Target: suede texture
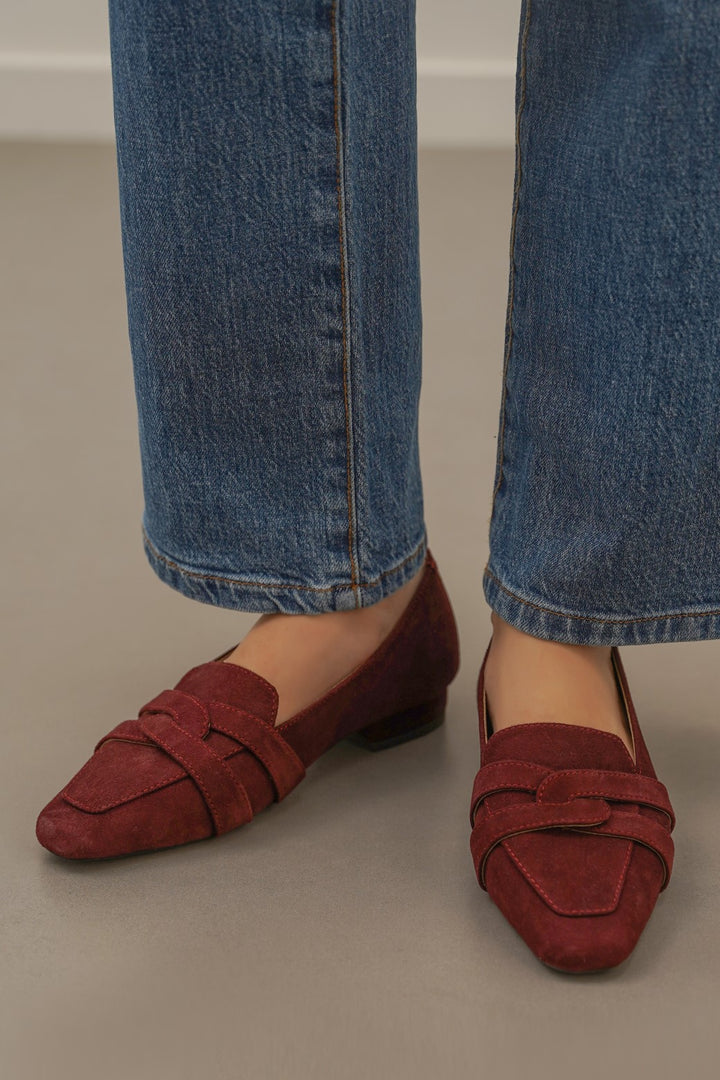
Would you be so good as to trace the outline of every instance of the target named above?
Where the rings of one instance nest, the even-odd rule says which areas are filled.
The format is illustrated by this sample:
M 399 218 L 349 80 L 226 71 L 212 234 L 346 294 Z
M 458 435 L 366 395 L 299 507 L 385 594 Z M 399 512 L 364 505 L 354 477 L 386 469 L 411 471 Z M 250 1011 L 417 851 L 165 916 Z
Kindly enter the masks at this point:
M 666 789 L 657 779 L 640 729 L 617 646 L 611 652 L 616 681 L 632 736 L 635 761 L 619 737 L 587 727 L 549 723 L 517 725 L 494 733 L 488 731 L 484 682 L 489 643 L 477 682 L 482 764 L 475 781 L 471 806 L 471 851 L 479 882 L 538 958 L 551 967 L 570 973 L 598 971 L 616 966 L 631 954 L 654 908 L 659 892 L 667 886 L 672 869 L 674 815 Z
M 277 690 L 251 670 L 217 659 L 187 671 L 173 690 L 166 690 L 142 707 L 136 720 L 124 721 L 100 740 L 92 757 L 40 814 L 36 829 L 39 842 L 55 854 L 72 859 L 98 859 L 160 849 L 218 835 L 249 822 L 257 812 L 288 795 L 304 776 L 306 768 L 339 740 L 367 729 L 369 743 L 392 745 L 428 731 L 442 720 L 447 687 L 460 666 L 457 631 L 452 608 L 432 554 L 428 551 L 421 582 L 401 618 L 373 655 L 311 706 L 276 727 Z

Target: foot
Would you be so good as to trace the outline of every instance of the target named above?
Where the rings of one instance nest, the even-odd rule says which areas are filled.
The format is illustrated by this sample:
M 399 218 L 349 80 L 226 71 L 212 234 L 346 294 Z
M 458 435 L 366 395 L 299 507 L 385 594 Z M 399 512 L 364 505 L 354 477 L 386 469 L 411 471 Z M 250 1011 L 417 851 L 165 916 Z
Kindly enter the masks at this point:
M 457 634 L 451 604 L 429 550 L 419 581 L 389 598 L 371 633 L 364 615 L 265 618 L 236 652 L 243 664 L 212 660 L 198 664 L 140 708 L 136 719 L 123 721 L 101 738 L 94 753 L 40 814 L 36 831 L 41 844 L 56 854 L 70 859 L 99 859 L 162 849 L 222 834 L 250 822 L 259 811 L 286 797 L 302 780 L 308 767 L 340 740 L 356 734 L 369 749 L 379 749 L 423 735 L 441 723 L 446 691 L 458 668 Z M 302 710 L 302 720 L 271 730 L 278 699 L 277 688 L 245 666 L 246 659 L 281 686 L 282 715 Z M 320 699 L 333 681 L 337 683 L 328 702 Z M 367 663 L 355 663 L 360 653 L 372 652 Z M 346 639 L 346 625 L 362 630 Z M 273 644 L 255 652 L 255 641 Z M 304 627 L 304 635 L 285 626 Z
M 478 709 L 481 720 L 489 697 L 485 678 L 490 672 L 493 727 L 505 729 L 486 737 L 485 725 L 480 725 L 481 765 L 473 787 L 471 851 L 479 883 L 533 952 L 546 965 L 567 973 L 592 973 L 617 966 L 631 954 L 672 871 L 674 814 L 665 787 L 657 780 L 637 719 L 620 655 L 606 649 L 549 642 L 526 635 L 494 617 L 494 634 L 478 679 Z M 619 693 L 623 695 L 631 737 L 621 726 Z M 626 751 L 630 743 L 636 748 L 636 762 Z
M 369 657 L 393 628 L 407 607 L 421 580 L 424 564 L 412 579 L 386 598 L 371 606 L 345 611 L 308 615 L 265 614 L 261 616 L 225 661 L 245 667 L 262 676 L 278 689 L 279 703 L 276 724 L 282 723 L 314 702 Z
M 633 757 L 632 743 L 624 707 L 613 671 L 610 648 L 568 644 L 545 640 L 526 634 L 503 620 L 496 612 L 492 612 L 493 635 L 485 673 L 485 686 L 489 726 L 494 731 L 517 724 L 552 722 L 590 727 L 617 735 Z

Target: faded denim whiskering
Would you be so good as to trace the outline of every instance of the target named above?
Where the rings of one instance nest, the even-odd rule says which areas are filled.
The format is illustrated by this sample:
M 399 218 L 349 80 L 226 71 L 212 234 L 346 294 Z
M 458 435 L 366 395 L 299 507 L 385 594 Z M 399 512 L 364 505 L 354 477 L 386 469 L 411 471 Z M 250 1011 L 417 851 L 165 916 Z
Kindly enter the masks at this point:
M 486 600 L 503 618 L 532 635 L 571 643 L 627 644 L 720 638 L 720 3 L 701 0 L 525 0 L 519 35 L 517 95 L 518 133 L 504 388 L 490 536 L 492 552 L 483 578 Z
M 423 562 L 426 544 L 418 450 L 417 410 L 421 375 L 421 328 L 417 202 L 414 0 L 172 0 L 110 0 L 111 40 L 123 242 L 131 344 L 136 382 L 145 501 L 144 530 L 147 555 L 160 578 L 194 599 L 249 611 L 319 612 L 373 604 L 409 580 Z

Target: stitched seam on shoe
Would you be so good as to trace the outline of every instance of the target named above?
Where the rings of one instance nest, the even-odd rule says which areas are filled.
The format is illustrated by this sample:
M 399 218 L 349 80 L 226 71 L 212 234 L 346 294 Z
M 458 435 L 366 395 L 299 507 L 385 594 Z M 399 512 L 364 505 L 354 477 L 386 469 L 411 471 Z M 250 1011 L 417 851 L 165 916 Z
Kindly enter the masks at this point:
M 73 780 L 60 793 L 63 798 L 79 809 L 89 813 L 99 813 L 119 807 L 140 797 L 187 780 L 193 782 L 193 777 L 186 772 L 182 775 L 159 781 L 155 784 L 129 794 L 124 794 L 113 801 L 99 806 L 91 806 L 86 802 L 81 802 L 79 798 L 68 793 Z M 220 760 L 224 762 L 240 753 L 245 752 L 244 747 L 237 745 L 221 755 L 212 750 Z M 141 744 L 151 748 L 160 749 L 150 739 Z
M 576 799 L 598 797 L 609 803 L 620 803 L 625 807 L 639 805 L 663 815 L 667 820 L 668 816 L 667 811 L 651 802 L 647 802 L 636 794 L 630 799 L 620 796 L 610 795 L 605 791 L 600 790 L 596 791 L 586 791 L 584 790 L 577 794 L 570 795 L 564 802 L 557 804 L 552 802 L 552 800 L 542 800 L 540 805 L 565 805 L 566 801 L 570 803 Z
M 529 32 L 532 0 L 528 0 L 520 48 L 520 96 L 515 128 L 516 162 L 516 175 L 511 226 L 510 247 L 510 279 L 507 320 L 508 335 L 503 364 L 501 418 L 498 445 L 498 474 L 492 498 L 491 516 L 494 510 L 495 499 L 503 478 L 505 428 L 506 424 L 506 404 L 509 363 L 514 337 L 513 321 L 515 290 L 515 247 L 522 175 L 522 162 L 520 132 L 520 126 L 525 106 L 527 83 L 527 43 Z
M 548 894 L 528 869 L 514 850 L 509 841 L 503 841 L 502 845 L 516 865 L 545 901 L 556 913 L 571 916 L 583 916 L 608 914 L 616 909 L 625 880 L 632 852 L 632 841 L 628 841 L 627 850 L 617 887 L 613 898 L 611 907 L 582 909 L 562 909 L 552 901 Z
M 196 704 L 199 708 L 208 727 L 210 726 L 210 718 L 207 706 L 207 703 L 202 701 L 193 695 L 188 693 L 185 691 L 181 691 L 173 690 L 172 692 L 182 693 Z M 162 712 L 162 708 L 158 711 Z M 178 725 L 182 727 L 182 724 Z
M 577 769 L 556 769 L 539 782 L 537 792 L 541 795 L 541 788 L 550 786 L 554 778 L 559 775 L 565 777 L 583 776 L 588 771 L 592 772 L 605 771 L 617 776 L 626 777 L 630 779 L 640 778 L 652 781 L 661 787 L 665 787 L 656 778 L 648 777 L 644 774 L 636 771 L 631 773 L 618 770 L 600 770 L 575 768 Z M 633 804 L 635 799 L 614 798 L 610 796 L 606 796 L 602 791 L 587 791 L 583 790 L 581 795 L 574 795 L 570 798 L 597 796 L 608 798 L 612 801 L 618 801 Z M 609 732 L 603 732 L 603 734 L 614 734 Z
M 355 586 L 347 582 L 325 587 L 318 587 L 298 584 L 278 583 L 264 583 L 195 571 L 182 566 L 159 551 L 150 539 L 144 527 L 141 526 L 144 540 L 156 558 L 178 572 L 182 576 L 220 582 L 259 590 L 282 589 L 322 593 L 333 592 L 350 588 L 366 589 L 375 586 L 385 578 L 396 573 L 416 557 L 426 543 L 425 533 L 412 552 L 397 565 L 368 581 L 356 582 Z
M 571 802 L 576 799 L 580 798 L 595 797 L 599 797 L 609 801 L 621 802 L 627 804 L 628 800 L 623 797 L 618 797 L 610 795 L 602 791 L 586 791 L 584 790 L 580 793 L 571 795 L 557 805 L 563 805 L 567 802 Z M 553 805 L 553 800 L 547 800 L 546 805 Z
M 279 698 L 277 690 L 275 686 L 262 676 L 256 672 L 252 672 L 256 679 L 262 682 L 263 685 L 271 691 L 273 704 L 277 705 Z M 209 704 L 214 705 L 219 705 L 226 708 L 234 708 L 228 704 L 213 699 Z M 235 666 L 242 669 L 242 665 L 233 665 L 232 662 L 228 662 L 228 666 Z M 253 715 L 246 710 L 238 709 L 251 716 Z M 225 664 L 225 661 L 215 661 Z M 254 719 L 260 719 L 256 717 Z
M 126 742 L 135 745 L 150 745 L 150 741 L 144 736 L 138 736 L 125 734 L 121 735 L 113 735 L 111 732 L 99 739 L 95 749 L 95 753 L 103 745 L 107 742 L 114 741 Z
M 249 750 L 252 754 L 264 767 L 269 775 L 274 787 L 277 787 L 272 768 L 264 755 L 246 736 L 242 736 L 241 744 L 241 748 Z M 236 733 L 215 723 L 212 727 L 219 732 L 233 739 L 236 743 L 240 743 L 240 738 Z
M 242 747 L 247 747 L 264 766 L 270 775 L 273 785 L 277 788 L 274 772 L 271 764 L 256 747 L 254 743 L 250 742 L 245 735 L 239 736 L 231 730 L 221 727 L 214 721 L 212 728 L 231 738 Z M 286 761 L 292 760 L 294 764 L 298 764 L 302 772 L 300 779 L 304 777 L 306 771 L 304 764 L 294 750 L 283 737 L 276 727 L 271 729 L 277 733 L 287 749 Z M 214 701 L 215 706 L 230 712 L 238 711 L 232 706 Z M 278 757 L 283 751 L 277 750 Z M 262 720 L 257 722 L 264 723 Z
M 199 706 L 205 716 L 209 720 L 207 713 L 207 704 L 188 692 L 180 690 L 176 688 L 168 688 L 168 691 L 161 691 L 144 706 L 142 710 L 148 710 L 148 707 L 159 697 L 164 693 L 168 692 L 173 693 L 180 693 L 192 700 L 195 704 Z M 165 711 L 159 705 L 152 710 L 159 713 Z
M 219 810 L 202 780 L 196 775 L 181 753 L 174 748 L 168 747 L 157 733 L 153 732 L 153 741 L 157 740 L 169 756 L 178 761 L 185 768 L 189 778 L 195 783 L 200 790 L 211 812 L 216 829 L 218 828 L 217 817 L 221 816 Z M 223 759 L 208 747 L 205 749 L 216 758 L 217 763 L 223 767 L 236 789 L 237 787 L 235 779 L 225 764 Z
M 182 722 L 182 709 L 171 706 L 158 706 L 149 708 L 143 707 L 138 716 L 138 720 L 144 716 L 158 716 L 163 715 L 171 718 L 174 723 L 186 733 L 202 739 L 207 735 L 209 728 L 209 717 L 205 708 L 202 708 L 202 715 L 204 724 L 207 730 L 199 737 L 196 732 L 187 730 Z
M 562 805 L 577 798 L 599 797 L 611 802 L 619 802 L 625 805 L 633 805 L 635 800 L 629 800 L 622 797 L 615 797 L 602 790 L 582 790 L 580 794 L 572 795 L 561 803 L 553 803 L 551 799 L 543 804 L 548 805 Z M 512 790 L 527 792 L 532 792 L 533 789 L 515 785 L 486 792 L 475 800 L 473 807 L 476 816 L 480 805 L 484 800 L 497 793 L 506 793 Z M 543 786 L 549 785 L 555 775 L 561 772 L 563 776 L 583 775 L 586 770 L 578 769 L 563 769 L 549 774 L 540 781 L 536 790 L 536 795 L 542 797 L 542 790 Z M 667 811 L 653 803 L 646 802 L 636 796 L 640 804 L 667 816 Z M 626 775 L 631 779 L 636 775 L 644 776 L 644 774 L 635 773 L 617 774 L 618 775 Z M 495 764 L 504 764 L 504 762 L 498 762 Z
M 333 0 L 330 9 L 330 21 L 332 52 L 333 118 L 335 140 L 336 190 L 340 260 L 340 273 L 342 345 L 343 394 L 346 441 L 346 490 L 348 525 L 347 538 L 351 577 L 351 584 L 355 597 L 356 607 L 362 606 L 357 582 L 358 570 L 356 531 L 356 514 L 352 415 L 350 334 L 349 330 L 350 312 L 348 282 L 348 260 L 346 218 L 347 212 L 344 185 L 344 151 L 340 116 L 341 100 L 340 71 L 340 41 L 337 24 L 337 0 Z
M 78 798 L 69 794 L 69 784 L 61 793 L 62 797 L 80 810 L 90 813 L 101 813 L 118 807 L 134 800 L 142 796 L 186 780 L 193 780 L 187 772 L 183 775 L 160 781 L 153 785 L 135 792 L 118 797 L 115 801 L 97 806 L 91 806 L 87 802 L 83 802 Z
M 588 829 L 593 826 L 574 826 L 568 823 L 563 817 L 555 821 L 551 820 L 526 828 L 514 828 L 509 832 L 493 841 L 479 858 L 477 869 L 478 876 L 481 881 L 486 881 L 486 869 L 490 856 L 499 847 L 504 847 L 509 840 L 517 836 L 546 831 L 553 828 L 571 829 L 575 828 Z M 473 833 L 480 825 L 482 821 L 478 821 L 473 829 Z
M 273 725 L 238 706 L 231 705 L 225 702 L 213 701 L 211 706 L 235 713 L 241 713 L 257 723 L 267 728 L 272 732 L 277 732 L 279 737 L 288 749 L 294 754 L 295 752 L 283 738 L 278 729 L 278 725 Z M 238 742 L 238 737 L 233 735 L 231 736 Z M 216 728 L 216 724 L 212 723 L 213 728 Z
M 82 811 L 90 813 L 101 813 L 125 804 L 145 795 L 170 786 L 185 780 L 190 780 L 194 782 L 195 778 L 187 770 L 184 775 L 162 780 L 145 788 L 125 794 L 113 801 L 99 806 L 92 805 L 69 793 L 70 784 L 60 793 L 63 798 Z M 245 751 L 245 746 L 238 743 L 237 737 L 231 732 L 212 724 L 212 728 L 233 739 L 237 745 L 220 754 L 213 750 L 210 751 L 223 763 L 233 757 Z M 275 781 L 270 768 L 253 746 L 248 744 L 248 748 L 260 761 L 267 770 L 274 785 Z M 132 745 L 144 745 L 150 748 L 156 745 L 150 740 L 145 739 Z M 287 744 L 289 749 L 303 768 L 303 777 L 306 772 L 304 764 L 292 748 Z M 234 707 L 218 702 L 211 702 L 215 706 L 231 710 Z
M 632 780 L 637 776 L 650 780 L 656 779 L 651 777 L 647 777 L 642 773 L 623 771 L 616 769 L 607 770 L 575 768 L 562 768 L 553 770 L 548 777 L 544 778 L 541 783 L 549 782 L 551 778 L 558 775 L 567 776 L 572 776 L 583 775 L 587 772 L 608 772 L 620 776 L 626 776 Z M 608 734 L 612 735 L 615 733 L 609 732 L 602 732 L 602 734 Z M 532 724 L 526 724 L 525 727 L 532 727 Z M 589 729 L 592 730 L 601 730 L 599 729 Z M 659 784 L 661 781 L 655 781 Z M 618 738 L 618 736 L 613 737 Z
M 702 612 L 681 612 L 634 617 L 626 619 L 611 619 L 565 612 L 545 606 L 521 597 L 505 586 L 488 567 L 487 563 L 483 572 L 494 581 L 501 590 L 520 603 L 526 606 L 542 612 L 564 618 L 601 624 L 616 625 L 633 625 L 646 622 L 653 622 L 665 619 L 680 618 L 702 618 L 709 616 L 720 615 L 720 608 Z
M 60 793 L 61 797 L 79 809 L 89 813 L 100 813 L 117 807 L 143 796 L 181 782 L 187 780 L 193 781 L 193 777 L 186 771 L 184 774 L 159 781 L 145 788 L 125 794 L 111 802 L 97 806 L 93 806 L 68 793 L 69 789 L 77 776 L 73 778 Z M 220 753 L 208 747 L 211 751 L 220 761 L 224 762 L 240 753 L 244 752 L 244 748 L 235 741 L 236 745 L 225 752 Z M 152 740 L 145 738 L 141 742 L 133 740 L 132 745 L 143 745 L 151 749 L 160 749 Z M 213 706 L 222 703 L 212 702 Z M 175 762 L 178 768 L 182 767 Z M 228 708 L 232 706 L 223 706 Z

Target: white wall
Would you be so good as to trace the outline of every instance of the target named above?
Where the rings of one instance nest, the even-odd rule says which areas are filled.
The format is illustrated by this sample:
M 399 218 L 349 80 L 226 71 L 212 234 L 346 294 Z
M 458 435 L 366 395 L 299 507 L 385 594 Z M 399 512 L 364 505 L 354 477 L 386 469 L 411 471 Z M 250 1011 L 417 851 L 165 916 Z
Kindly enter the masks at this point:
M 418 74 L 418 120 L 420 142 L 426 145 L 512 145 L 514 141 L 514 81 L 520 4 L 520 0 L 417 0 Z
M 112 139 L 112 111 L 109 66 L 106 0 L 2 0 L 0 7 L 0 137 L 59 139 Z M 423 145 L 511 145 L 513 140 L 514 73 L 520 0 L 417 0 L 418 60 L 418 101 L 420 140 Z

